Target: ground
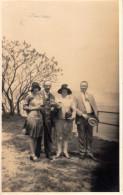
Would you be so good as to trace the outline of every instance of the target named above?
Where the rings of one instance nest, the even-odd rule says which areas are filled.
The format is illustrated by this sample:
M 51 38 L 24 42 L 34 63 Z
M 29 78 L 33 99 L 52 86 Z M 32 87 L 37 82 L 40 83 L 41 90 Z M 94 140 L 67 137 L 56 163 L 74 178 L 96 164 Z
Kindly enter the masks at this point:
M 44 152 L 41 155 L 41 157 L 38 162 L 33 162 L 29 160 L 29 153 L 28 136 L 22 135 L 22 129 L 24 122 L 25 118 L 20 116 L 14 116 L 4 115 L 3 118 L 2 149 L 2 191 L 5 192 L 91 192 L 115 192 L 119 190 L 118 184 L 119 172 L 118 151 L 119 145 L 117 142 L 105 141 L 100 139 L 96 137 L 94 138 L 95 144 L 95 155 L 98 159 L 97 163 L 90 159 L 80 160 L 78 150 L 78 141 L 76 133 L 73 132 L 72 137 L 70 141 L 70 148 L 69 148 L 71 159 L 67 159 L 63 157 L 59 159 L 51 161 L 45 158 Z M 55 143 L 52 150 L 56 150 L 56 145 Z

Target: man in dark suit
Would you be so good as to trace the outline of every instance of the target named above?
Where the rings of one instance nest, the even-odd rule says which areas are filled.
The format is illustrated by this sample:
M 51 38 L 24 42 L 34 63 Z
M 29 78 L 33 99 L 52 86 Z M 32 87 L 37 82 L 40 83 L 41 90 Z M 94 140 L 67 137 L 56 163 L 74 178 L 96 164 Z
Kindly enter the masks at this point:
M 93 127 L 89 124 L 88 120 L 91 116 L 91 118 L 95 118 L 98 122 L 97 109 L 96 103 L 94 98 L 91 94 L 87 93 L 88 85 L 87 81 L 82 81 L 80 84 L 80 88 L 81 92 L 80 93 L 76 98 L 76 120 L 78 135 L 79 140 L 80 158 L 83 159 L 87 156 L 91 157 L 92 159 L 96 160 L 96 159 L 93 154 Z
M 49 81 L 46 81 L 44 84 L 44 91 L 42 92 L 43 102 L 44 108 L 42 116 L 43 118 L 44 137 L 44 146 L 45 150 L 46 158 L 50 158 L 48 159 L 52 160 L 51 153 L 51 149 L 52 137 L 51 139 L 52 133 L 52 129 L 54 126 L 55 125 L 54 120 L 54 113 L 52 105 L 54 103 L 55 99 L 55 98 L 51 92 L 50 94 L 51 84 Z M 40 157 L 41 147 L 41 138 L 39 138 L 37 142 L 37 146 L 36 150 L 37 156 L 39 155 Z

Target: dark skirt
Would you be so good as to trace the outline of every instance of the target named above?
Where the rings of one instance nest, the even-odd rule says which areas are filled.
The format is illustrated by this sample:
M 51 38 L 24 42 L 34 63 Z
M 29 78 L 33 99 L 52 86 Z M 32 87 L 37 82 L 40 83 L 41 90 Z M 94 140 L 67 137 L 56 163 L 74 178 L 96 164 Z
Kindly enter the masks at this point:
M 37 138 L 41 136 L 42 136 L 43 132 L 43 122 L 41 117 L 41 119 L 27 118 L 25 122 L 24 127 L 26 130 L 26 134 L 30 136 L 30 137 Z

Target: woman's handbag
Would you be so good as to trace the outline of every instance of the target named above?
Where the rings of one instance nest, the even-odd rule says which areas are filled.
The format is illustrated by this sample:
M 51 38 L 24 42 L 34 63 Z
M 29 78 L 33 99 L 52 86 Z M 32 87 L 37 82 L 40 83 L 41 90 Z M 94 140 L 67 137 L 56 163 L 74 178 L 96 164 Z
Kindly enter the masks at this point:
M 69 119 L 72 115 L 73 114 L 69 111 L 70 112 L 66 112 L 65 115 L 65 119 L 68 120 L 69 120 Z
M 68 120 L 70 119 L 68 118 L 72 117 L 72 115 L 73 109 L 72 111 L 71 107 L 69 111 L 65 113 L 65 119 Z

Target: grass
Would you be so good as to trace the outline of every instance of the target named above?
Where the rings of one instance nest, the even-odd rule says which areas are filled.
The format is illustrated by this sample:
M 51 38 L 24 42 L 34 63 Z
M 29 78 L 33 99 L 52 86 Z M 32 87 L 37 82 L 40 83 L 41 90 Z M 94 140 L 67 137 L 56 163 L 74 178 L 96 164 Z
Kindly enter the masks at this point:
M 21 130 L 23 126 L 25 118 L 24 117 L 16 116 L 4 115 L 3 118 L 2 151 L 2 191 L 5 192 L 111 192 L 115 192 L 119 190 L 119 180 L 118 182 L 119 174 L 118 153 L 119 144 L 116 142 L 110 142 L 99 139 L 95 136 L 95 155 L 98 159 L 98 162 L 94 162 L 94 161 L 90 159 L 86 159 L 83 161 L 79 159 L 78 148 L 78 143 L 77 134 L 73 133 L 70 141 L 69 148 L 71 159 L 67 159 L 63 158 L 52 161 L 46 159 L 44 153 L 41 154 L 41 157 L 38 162 L 33 162 L 29 160 L 29 153 L 28 136 L 24 136 Z M 55 142 L 52 149 L 56 150 L 56 144 Z

